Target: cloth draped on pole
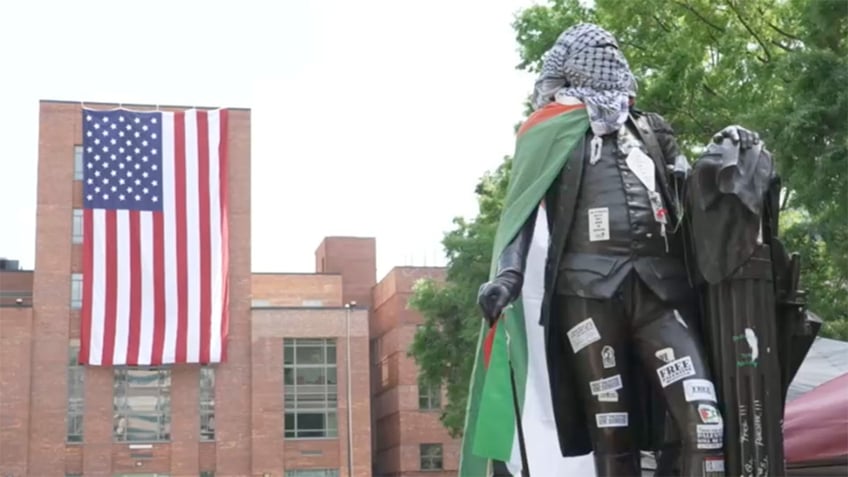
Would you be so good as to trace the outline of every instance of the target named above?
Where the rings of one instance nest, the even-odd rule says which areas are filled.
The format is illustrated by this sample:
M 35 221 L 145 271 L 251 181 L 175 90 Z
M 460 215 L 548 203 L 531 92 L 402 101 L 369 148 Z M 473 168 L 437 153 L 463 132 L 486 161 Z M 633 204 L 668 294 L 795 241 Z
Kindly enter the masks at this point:
M 228 110 L 160 111 L 82 110 L 83 213 L 83 256 L 80 364 L 101 366 L 174 364 L 179 363 L 219 363 L 225 360 L 228 329 L 228 151 L 227 142 Z
M 528 257 L 521 297 L 506 309 L 501 319 L 490 329 L 483 319 L 470 384 L 460 461 L 459 477 L 483 477 L 491 474 L 493 460 L 504 461 L 512 474 L 519 474 L 522 468 L 510 371 L 511 365 L 515 376 L 515 391 L 521 414 L 529 467 L 533 475 L 545 475 L 556 470 L 558 475 L 595 475 L 592 454 L 575 458 L 561 458 L 552 408 L 542 330 L 539 320 L 544 289 L 544 272 L 548 241 L 547 224 L 544 213 L 539 213 L 530 253 Z M 589 118 L 584 105 L 553 102 L 537 110 L 519 129 L 507 193 L 494 244 L 490 278 L 496 275 L 498 258 L 507 245 L 511 242 L 533 211 L 541 207 L 544 195 L 563 167 L 573 149 L 589 129 Z

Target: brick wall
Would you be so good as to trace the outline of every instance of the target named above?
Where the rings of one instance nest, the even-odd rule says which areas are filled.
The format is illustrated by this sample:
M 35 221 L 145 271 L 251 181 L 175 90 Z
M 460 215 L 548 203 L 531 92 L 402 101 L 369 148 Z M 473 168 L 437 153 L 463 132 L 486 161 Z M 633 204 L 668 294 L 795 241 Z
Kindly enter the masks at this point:
M 342 306 L 342 276 L 338 274 L 313 274 L 255 273 L 252 277 L 252 298 L 254 306 L 287 307 L 307 306 L 308 302 L 317 302 L 317 306 L 336 307 Z
M 6 270 L 0 270 L 0 307 L 7 305 L 18 305 L 17 298 L 22 300 L 20 304 L 28 306 L 32 304 L 33 282 L 33 271 L 16 270 L 12 271 Z
M 341 274 L 343 287 L 343 304 L 355 300 L 359 306 L 367 308 L 371 306 L 371 291 L 376 282 L 376 243 L 374 238 L 342 237 L 326 237 L 315 252 L 316 258 L 316 273 L 336 273 Z
M 347 355 L 347 310 L 340 308 L 313 309 L 293 308 L 255 308 L 253 312 L 253 340 L 252 357 L 255 371 L 252 382 L 253 464 L 254 473 L 260 474 L 265 472 L 274 477 L 281 477 L 285 468 L 323 467 L 340 469 L 340 476 L 347 477 L 348 440 Z M 283 338 L 307 338 L 322 337 L 336 339 L 338 405 L 338 438 L 294 441 L 284 439 L 283 374 Z M 350 312 L 351 382 L 351 396 L 354 477 L 371 477 L 371 445 L 369 367 L 355 364 L 368 362 L 368 312 L 364 309 L 357 309 Z
M 377 434 L 375 448 L 376 476 L 387 476 L 407 477 L 423 475 L 431 476 L 454 475 L 458 466 L 459 441 L 451 438 L 440 422 L 438 410 L 419 410 L 417 378 L 418 370 L 414 360 L 407 355 L 418 325 L 423 321 L 421 315 L 407 306 L 416 281 L 424 278 L 443 279 L 444 270 L 440 268 L 399 267 L 391 270 L 373 289 L 373 310 L 370 324 L 372 343 L 372 387 L 374 391 L 374 424 Z M 425 443 L 442 444 L 444 472 L 421 471 L 419 445 Z

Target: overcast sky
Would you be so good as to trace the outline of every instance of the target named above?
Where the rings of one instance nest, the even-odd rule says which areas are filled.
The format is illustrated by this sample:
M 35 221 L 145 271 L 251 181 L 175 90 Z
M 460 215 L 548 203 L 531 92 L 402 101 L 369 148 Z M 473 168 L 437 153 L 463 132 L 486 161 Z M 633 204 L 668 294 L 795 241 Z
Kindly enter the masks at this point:
M 22 260 L 22 267 L 33 268 L 39 99 L 236 107 L 252 108 L 252 265 L 254 271 L 313 272 L 315 249 L 325 235 L 376 236 L 379 280 L 394 265 L 444 264 L 440 241 L 455 215 L 471 216 L 477 211 L 473 190 L 479 177 L 513 151 L 513 127 L 521 118 L 523 100 L 532 88 L 533 76 L 514 70 L 519 60 L 511 23 L 516 10 L 535 3 L 531 0 L 435 0 L 404 2 L 395 0 L 177 1 L 25 1 L 0 5 L 0 71 L 4 72 L 0 93 L 0 257 Z

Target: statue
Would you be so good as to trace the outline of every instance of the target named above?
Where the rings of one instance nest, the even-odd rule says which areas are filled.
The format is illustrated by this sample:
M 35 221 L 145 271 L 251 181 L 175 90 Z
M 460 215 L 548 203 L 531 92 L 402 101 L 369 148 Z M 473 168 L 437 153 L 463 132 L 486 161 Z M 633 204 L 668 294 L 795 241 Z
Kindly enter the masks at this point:
M 641 476 L 640 450 L 658 453 L 658 475 L 717 477 L 725 475 L 725 418 L 717 389 L 716 349 L 703 335 L 718 328 L 703 325 L 705 284 L 701 269 L 692 262 L 705 257 L 703 247 L 694 251 L 691 242 L 709 225 L 700 220 L 694 226 L 686 221 L 686 211 L 696 199 L 691 196 L 694 187 L 686 188 L 692 169 L 678 148 L 672 128 L 659 114 L 637 110 L 634 103 L 638 86 L 613 35 L 594 24 L 581 24 L 565 30 L 547 54 L 533 96 L 534 112 L 519 130 L 503 215 L 496 235 L 491 278 L 479 288 L 478 301 L 489 326 L 493 329 L 517 311 L 511 309 L 521 295 L 529 248 L 538 212 L 544 214 L 549 232 L 540 317 L 559 447 L 563 456 L 593 455 L 597 476 Z M 758 134 L 736 125 L 718 132 L 712 141 L 739 154 L 759 156 L 763 150 Z M 719 319 L 726 310 L 707 310 L 708 319 Z M 713 242 L 708 249 L 721 255 L 724 244 Z M 533 474 L 545 476 L 544 469 L 532 469 Z M 762 197 L 769 187 L 755 190 Z

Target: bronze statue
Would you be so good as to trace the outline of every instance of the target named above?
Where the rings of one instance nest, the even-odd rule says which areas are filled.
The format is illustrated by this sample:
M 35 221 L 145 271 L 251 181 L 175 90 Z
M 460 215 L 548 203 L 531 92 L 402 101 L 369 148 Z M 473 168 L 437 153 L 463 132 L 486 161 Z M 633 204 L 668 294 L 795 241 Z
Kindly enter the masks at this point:
M 561 451 L 564 456 L 594 455 L 597 476 L 641 476 L 640 450 L 658 452 L 658 475 L 725 476 L 725 418 L 716 385 L 716 337 L 720 335 L 702 323 L 706 281 L 695 261 L 704 257 L 704 249 L 692 241 L 706 224 L 687 222 L 687 210 L 696 199 L 686 193 L 691 168 L 678 147 L 672 128 L 660 115 L 635 108 L 636 82 L 614 36 L 596 25 L 582 24 L 565 30 L 547 55 L 532 98 L 535 111 L 520 130 L 504 215 L 496 240 L 492 279 L 480 287 L 478 301 L 490 326 L 498 322 L 507 307 L 521 296 L 528 251 L 538 210 L 544 210 L 549 234 L 541 315 L 553 405 Z M 744 155 L 763 151 L 758 134 L 736 125 L 717 132 L 712 142 Z M 765 187 L 756 188 L 753 201 L 764 198 L 773 174 L 769 168 Z M 723 312 L 707 310 L 707 318 L 720 321 Z M 711 250 L 721 254 L 722 243 L 712 243 Z M 752 256 L 743 250 L 737 257 L 743 262 Z

